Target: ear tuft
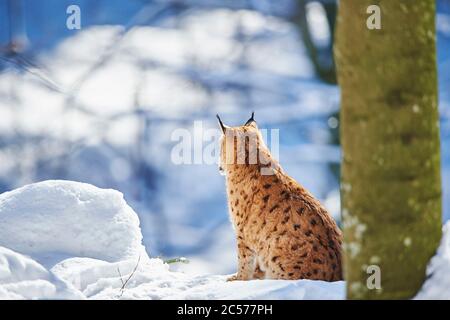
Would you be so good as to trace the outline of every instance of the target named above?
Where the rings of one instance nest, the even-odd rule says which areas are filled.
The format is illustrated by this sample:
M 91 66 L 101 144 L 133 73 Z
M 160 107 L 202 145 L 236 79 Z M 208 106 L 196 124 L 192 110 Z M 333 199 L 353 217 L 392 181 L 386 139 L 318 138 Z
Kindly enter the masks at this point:
M 250 125 L 252 123 L 256 122 L 254 119 L 254 111 L 253 111 L 250 119 L 248 120 L 247 121 L 244 125 L 245 126 Z
M 226 127 L 223 123 L 218 114 L 216 114 L 216 116 L 219 122 L 219 124 L 223 133 L 224 135 L 226 131 Z

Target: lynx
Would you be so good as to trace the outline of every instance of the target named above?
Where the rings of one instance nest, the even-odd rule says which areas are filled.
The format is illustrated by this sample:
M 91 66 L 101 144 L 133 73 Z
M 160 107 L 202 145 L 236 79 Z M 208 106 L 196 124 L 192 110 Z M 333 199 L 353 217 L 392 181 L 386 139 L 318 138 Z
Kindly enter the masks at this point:
M 226 177 L 226 186 L 229 210 L 233 226 L 236 232 L 238 252 L 238 272 L 228 280 L 274 279 L 309 279 L 334 281 L 342 279 L 341 256 L 341 247 L 342 237 L 341 232 L 332 218 L 318 200 L 311 195 L 307 190 L 284 172 L 280 165 L 271 155 L 265 144 L 252 112 L 251 118 L 242 126 L 236 127 L 225 126 L 217 114 L 223 134 L 220 141 L 220 155 L 219 168 Z

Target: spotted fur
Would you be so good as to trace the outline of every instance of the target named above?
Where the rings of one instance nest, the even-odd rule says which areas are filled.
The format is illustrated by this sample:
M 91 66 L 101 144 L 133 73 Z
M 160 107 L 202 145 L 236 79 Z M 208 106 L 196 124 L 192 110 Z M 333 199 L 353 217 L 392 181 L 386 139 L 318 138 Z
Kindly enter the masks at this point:
M 322 204 L 304 188 L 284 172 L 279 164 L 271 155 L 263 140 L 255 121 L 249 121 L 246 125 L 239 127 L 222 127 L 224 134 L 221 140 L 220 168 L 225 172 L 228 202 L 231 219 L 237 235 L 238 259 L 238 273 L 229 280 L 272 279 L 311 279 L 333 281 L 342 279 L 341 256 L 342 235 L 336 224 Z M 238 145 L 247 139 L 256 142 L 256 148 L 252 149 L 249 142 Z M 256 161 L 251 161 L 252 154 L 256 150 L 257 154 Z M 242 156 L 240 163 L 237 159 Z

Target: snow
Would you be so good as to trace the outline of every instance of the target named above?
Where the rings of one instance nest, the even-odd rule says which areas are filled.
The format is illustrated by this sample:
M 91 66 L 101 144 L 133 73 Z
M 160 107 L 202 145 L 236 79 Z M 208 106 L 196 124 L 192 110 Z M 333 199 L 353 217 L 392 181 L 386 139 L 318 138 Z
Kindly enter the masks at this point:
M 113 190 L 101 189 L 88 184 L 69 181 L 58 181 L 54 180 L 32 184 L 0 195 L 0 244 L 13 250 L 38 258 L 42 262 L 60 255 L 97 258 L 107 261 L 118 261 L 128 258 L 138 256 L 145 248 L 141 245 L 142 235 L 139 226 L 139 220 L 135 212 L 127 205 L 120 192 Z
M 67 283 L 61 280 L 35 261 L 29 258 L 4 247 L 0 247 L 0 299 L 82 299 L 85 297 Z
M 237 299 L 316 299 L 320 298 L 333 299 L 342 299 L 344 295 L 344 282 L 329 283 L 320 281 L 301 280 L 297 281 L 286 281 L 266 280 L 226 282 L 228 276 L 191 276 L 183 273 L 170 271 L 169 266 L 159 259 L 151 259 L 143 263 L 139 263 L 137 269 L 123 290 L 121 289 L 123 285 L 122 281 L 126 281 L 137 265 L 137 261 L 130 260 L 113 263 L 90 259 L 84 259 L 74 258 L 57 265 L 52 270 L 57 275 L 69 282 L 83 293 L 88 299 Z
M 126 203 L 121 193 L 115 190 L 101 189 L 85 183 L 52 180 L 32 184 L 0 195 L 0 290 L 0 299 L 224 299 L 344 299 L 344 281 L 331 283 L 305 280 L 292 281 L 260 280 L 227 282 L 228 275 L 212 275 L 194 276 L 180 272 L 171 271 L 169 265 L 159 258 L 150 258 L 144 248 L 137 215 Z

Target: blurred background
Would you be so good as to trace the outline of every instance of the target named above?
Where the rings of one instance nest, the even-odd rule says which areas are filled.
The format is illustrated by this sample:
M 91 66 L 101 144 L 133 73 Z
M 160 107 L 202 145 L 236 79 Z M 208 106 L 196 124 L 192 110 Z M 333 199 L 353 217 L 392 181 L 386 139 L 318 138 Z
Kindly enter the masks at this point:
M 287 172 L 319 198 L 339 222 L 340 218 L 339 179 L 339 96 L 332 56 L 333 31 L 337 2 L 333 0 L 222 0 L 127 0 L 40 0 L 0 0 L 0 193 L 26 184 L 47 179 L 66 179 L 91 183 L 100 187 L 118 189 L 139 215 L 145 244 L 150 255 L 168 258 L 186 256 L 191 263 L 175 265 L 175 269 L 195 274 L 234 273 L 236 264 L 234 235 L 227 212 L 224 178 L 219 174 L 217 165 L 175 165 L 171 160 L 171 150 L 177 142 L 171 140 L 172 131 L 180 127 L 192 130 L 195 121 L 202 120 L 204 129 L 216 128 L 216 112 L 230 125 L 241 125 L 254 109 L 260 128 L 280 130 L 280 161 Z M 444 219 L 450 219 L 450 0 L 437 0 L 437 27 L 442 150 L 442 172 L 444 191 Z M 76 4 L 81 8 L 81 30 L 66 28 L 67 7 Z

